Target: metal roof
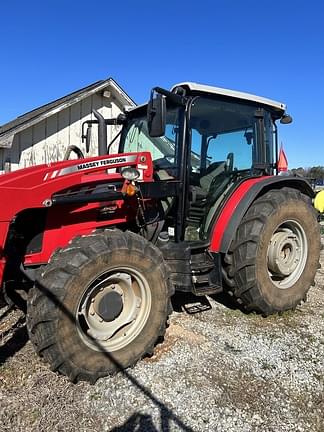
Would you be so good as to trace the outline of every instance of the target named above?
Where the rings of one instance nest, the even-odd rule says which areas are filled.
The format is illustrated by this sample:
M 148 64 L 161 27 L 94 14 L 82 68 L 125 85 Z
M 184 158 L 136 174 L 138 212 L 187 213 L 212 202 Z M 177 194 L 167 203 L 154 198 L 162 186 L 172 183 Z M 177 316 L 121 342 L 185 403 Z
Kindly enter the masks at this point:
M 5 124 L 0 127 L 0 147 L 11 147 L 13 135 L 25 129 L 66 108 L 93 94 L 103 90 L 106 88 L 111 87 L 119 94 L 125 103 L 131 106 L 136 106 L 136 104 L 112 78 L 98 81 L 88 86 L 71 93 L 63 97 L 28 112 Z
M 178 87 L 186 87 L 193 91 L 201 92 L 220 95 L 243 100 L 247 100 L 263 104 L 274 108 L 284 112 L 286 109 L 286 105 L 282 103 L 266 98 L 247 93 L 207 85 L 191 82 L 183 82 L 173 86 L 172 90 Z

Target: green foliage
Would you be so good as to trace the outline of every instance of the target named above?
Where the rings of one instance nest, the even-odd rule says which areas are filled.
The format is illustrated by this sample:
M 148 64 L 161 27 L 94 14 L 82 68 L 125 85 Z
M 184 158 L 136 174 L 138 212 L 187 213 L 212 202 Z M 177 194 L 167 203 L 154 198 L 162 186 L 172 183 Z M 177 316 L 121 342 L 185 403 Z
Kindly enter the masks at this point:
M 312 167 L 307 170 L 307 176 L 315 179 L 319 179 L 323 180 L 324 178 L 324 166 L 315 166 L 317 167 Z
M 315 167 L 302 168 L 304 167 L 294 168 L 291 171 L 292 174 L 309 178 L 319 180 L 324 180 L 324 166 L 313 166 Z

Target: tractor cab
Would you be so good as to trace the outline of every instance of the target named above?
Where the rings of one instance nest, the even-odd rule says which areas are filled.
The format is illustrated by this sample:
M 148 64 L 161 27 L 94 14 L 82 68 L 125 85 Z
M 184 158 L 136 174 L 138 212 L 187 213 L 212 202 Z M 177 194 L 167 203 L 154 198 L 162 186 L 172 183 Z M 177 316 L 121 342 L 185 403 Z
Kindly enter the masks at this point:
M 153 158 L 155 180 L 168 184 L 179 182 L 181 194 L 176 197 L 171 195 L 161 200 L 169 234 L 177 241 L 208 241 L 212 233 L 212 228 L 224 198 L 244 179 L 252 177 L 269 176 L 275 174 L 278 149 L 276 120 L 283 119 L 286 123 L 289 116 L 285 115 L 285 104 L 244 93 L 191 83 L 183 83 L 174 86 L 171 92 L 158 88 L 153 89 L 149 104 L 133 109 L 127 113 L 127 120 L 122 131 L 118 153 L 149 151 Z

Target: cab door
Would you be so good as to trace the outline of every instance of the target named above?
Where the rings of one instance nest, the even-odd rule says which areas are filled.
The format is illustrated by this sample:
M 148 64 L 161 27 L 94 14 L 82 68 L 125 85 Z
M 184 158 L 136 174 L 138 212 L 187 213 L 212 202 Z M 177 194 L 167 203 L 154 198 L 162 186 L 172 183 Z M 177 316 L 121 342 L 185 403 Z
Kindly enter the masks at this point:
M 192 102 L 190 122 L 190 145 L 191 153 L 189 158 L 190 162 L 189 187 L 189 207 L 185 235 L 186 240 L 201 240 L 207 238 L 212 218 L 230 187 L 243 176 L 250 175 L 253 162 L 253 156 L 256 152 L 256 126 L 255 107 L 235 102 L 209 98 L 199 97 Z

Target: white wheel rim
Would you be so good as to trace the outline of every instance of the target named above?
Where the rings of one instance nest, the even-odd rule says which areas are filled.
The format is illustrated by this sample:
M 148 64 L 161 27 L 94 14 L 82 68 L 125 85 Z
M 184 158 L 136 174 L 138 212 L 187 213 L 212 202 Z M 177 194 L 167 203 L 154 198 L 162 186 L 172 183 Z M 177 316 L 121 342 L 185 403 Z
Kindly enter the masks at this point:
M 125 266 L 112 269 L 97 276 L 86 288 L 78 305 L 76 315 L 77 329 L 82 340 L 91 348 L 97 351 L 105 351 L 110 352 L 119 350 L 130 344 L 142 331 L 148 319 L 151 309 L 152 302 L 151 291 L 147 280 L 142 274 L 132 267 Z M 109 299 L 116 300 L 121 309 L 115 307 L 115 317 L 109 311 Z M 104 301 L 108 314 L 110 313 L 109 321 L 100 311 L 100 307 Z
M 292 287 L 300 278 L 305 268 L 308 254 L 308 245 L 306 233 L 300 223 L 294 220 L 287 220 L 276 228 L 269 243 L 267 254 L 267 259 L 268 273 L 271 280 L 274 285 L 281 289 L 287 289 Z

